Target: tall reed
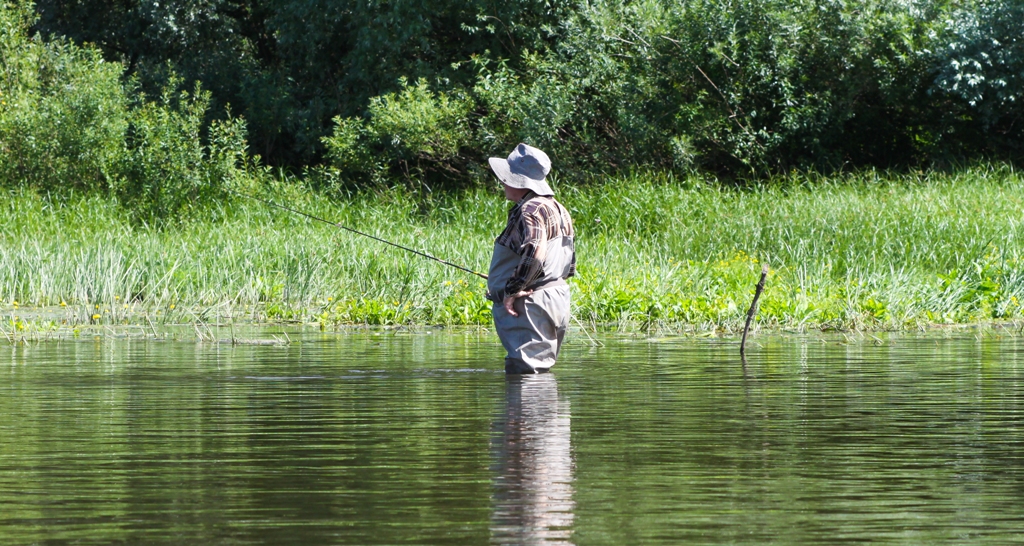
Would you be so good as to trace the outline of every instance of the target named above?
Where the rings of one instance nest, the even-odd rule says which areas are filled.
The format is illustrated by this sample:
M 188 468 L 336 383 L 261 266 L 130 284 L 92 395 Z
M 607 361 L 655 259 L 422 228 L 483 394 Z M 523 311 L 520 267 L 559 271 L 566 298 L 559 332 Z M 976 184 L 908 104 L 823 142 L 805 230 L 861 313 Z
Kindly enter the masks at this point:
M 666 175 L 638 175 L 584 188 L 556 183 L 557 194 L 575 216 L 579 267 L 573 283 L 573 313 L 582 322 L 630 328 L 737 328 L 741 323 L 763 260 L 772 267 L 761 306 L 760 321 L 780 327 L 891 328 L 1020 318 L 1024 296 L 1020 213 L 1024 199 L 1024 181 L 1008 166 L 968 168 L 952 174 L 895 175 L 867 172 L 826 180 L 795 174 L 756 188 L 726 188 L 699 178 L 678 180 Z M 237 200 L 208 211 L 209 217 L 156 228 L 134 224 L 115 201 L 90 195 L 51 200 L 26 190 L 11 190 L 0 206 L 9 220 L 0 225 L 0 316 L 31 306 L 72 308 L 64 320 L 105 322 L 184 321 L 218 316 L 265 321 L 293 320 L 323 324 L 489 324 L 489 308 L 480 279 L 328 226 L 257 203 Z M 416 195 L 404 190 L 367 191 L 339 199 L 307 191 L 297 184 L 276 184 L 266 195 L 287 204 L 479 270 L 487 268 L 493 238 L 503 227 L 508 206 L 497 189 L 477 189 L 442 195 Z

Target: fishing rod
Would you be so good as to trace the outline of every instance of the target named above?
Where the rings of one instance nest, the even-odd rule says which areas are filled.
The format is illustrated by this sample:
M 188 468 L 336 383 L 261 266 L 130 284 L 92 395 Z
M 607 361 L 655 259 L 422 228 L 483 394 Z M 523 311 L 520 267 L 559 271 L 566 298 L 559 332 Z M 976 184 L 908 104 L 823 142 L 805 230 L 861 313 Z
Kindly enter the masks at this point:
M 484 279 L 488 279 L 488 276 L 470 269 L 436 257 L 427 253 L 403 246 L 355 229 L 344 225 L 338 222 L 333 222 L 299 210 L 295 209 L 264 199 L 233 190 L 227 190 L 234 194 L 261 202 L 267 205 L 281 209 L 321 222 L 343 229 L 352 233 L 360 235 L 441 263 L 460 270 L 477 276 Z

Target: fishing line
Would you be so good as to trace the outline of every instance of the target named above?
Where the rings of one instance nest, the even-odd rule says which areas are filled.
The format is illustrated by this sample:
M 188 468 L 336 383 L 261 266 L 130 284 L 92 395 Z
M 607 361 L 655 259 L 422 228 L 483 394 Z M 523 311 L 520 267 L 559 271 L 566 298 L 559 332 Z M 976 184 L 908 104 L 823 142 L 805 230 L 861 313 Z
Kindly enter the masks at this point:
M 421 256 L 485 279 L 489 276 L 450 262 L 427 253 L 397 244 L 367 233 L 360 231 L 337 222 L 333 222 L 299 210 L 295 209 L 261 198 L 232 190 L 227 190 L 234 194 L 261 202 L 267 205 L 281 209 L 304 216 L 308 218 L 334 226 L 358 235 L 364 236 L 377 241 Z

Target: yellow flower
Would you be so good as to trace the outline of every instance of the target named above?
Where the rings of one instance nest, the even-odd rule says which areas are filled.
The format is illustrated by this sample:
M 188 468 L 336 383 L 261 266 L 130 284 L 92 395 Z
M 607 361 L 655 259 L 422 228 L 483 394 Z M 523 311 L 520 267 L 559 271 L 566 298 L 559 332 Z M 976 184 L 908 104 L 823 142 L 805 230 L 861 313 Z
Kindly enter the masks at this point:
M 92 317 L 93 320 L 97 320 L 101 318 L 101 315 L 97 314 L 92 315 Z
M 327 300 L 328 302 L 332 302 L 333 300 L 333 298 L 332 297 L 328 297 Z
M 175 309 L 175 305 L 173 304 L 172 303 L 169 307 L 169 309 Z
M 67 306 L 66 302 L 62 300 L 60 303 L 61 308 L 62 307 L 66 307 Z

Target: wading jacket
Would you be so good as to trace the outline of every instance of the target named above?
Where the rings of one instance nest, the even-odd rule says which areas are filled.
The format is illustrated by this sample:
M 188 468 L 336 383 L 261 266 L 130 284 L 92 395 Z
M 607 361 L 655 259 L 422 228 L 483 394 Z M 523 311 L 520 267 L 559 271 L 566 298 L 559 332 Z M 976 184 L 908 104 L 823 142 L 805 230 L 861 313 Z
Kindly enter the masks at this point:
M 522 258 L 510 279 L 506 283 L 503 294 L 491 294 L 494 301 L 501 301 L 507 294 L 514 294 L 532 285 L 540 277 L 547 253 L 548 241 L 562 236 L 575 237 L 571 218 L 567 210 L 552 197 L 539 196 L 533 192 L 529 192 L 509 210 L 507 225 L 495 242 L 510 249 Z M 575 274 L 576 257 L 574 252 L 567 278 Z

